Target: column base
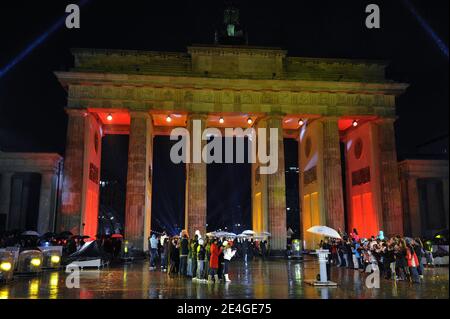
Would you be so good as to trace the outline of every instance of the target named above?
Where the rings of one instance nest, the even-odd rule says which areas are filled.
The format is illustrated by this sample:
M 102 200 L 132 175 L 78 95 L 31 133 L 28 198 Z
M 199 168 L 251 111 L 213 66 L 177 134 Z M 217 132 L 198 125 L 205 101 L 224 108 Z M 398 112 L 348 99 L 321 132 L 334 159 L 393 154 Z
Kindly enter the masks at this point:
M 270 250 L 269 257 L 272 258 L 287 258 L 286 251 L 287 250 Z
M 143 250 L 139 249 L 135 249 L 133 248 L 129 250 L 128 253 L 123 253 L 120 258 L 121 258 L 122 261 L 127 262 L 139 261 L 144 260 L 147 258 L 147 255 Z
M 337 283 L 335 282 L 329 281 L 323 282 L 315 280 L 305 280 L 304 282 L 310 285 L 315 286 L 332 287 L 337 287 Z

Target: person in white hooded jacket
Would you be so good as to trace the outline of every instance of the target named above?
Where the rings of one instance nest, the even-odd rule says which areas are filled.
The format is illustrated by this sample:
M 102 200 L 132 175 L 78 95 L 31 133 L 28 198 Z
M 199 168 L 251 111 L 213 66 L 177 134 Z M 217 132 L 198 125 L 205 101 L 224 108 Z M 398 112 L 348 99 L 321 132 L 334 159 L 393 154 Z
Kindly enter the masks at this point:
M 223 244 L 224 248 L 223 252 L 224 256 L 224 268 L 223 272 L 225 280 L 225 282 L 230 282 L 228 271 L 229 267 L 230 260 L 233 258 L 236 252 L 236 250 L 232 250 L 231 245 L 228 241 L 224 241 Z

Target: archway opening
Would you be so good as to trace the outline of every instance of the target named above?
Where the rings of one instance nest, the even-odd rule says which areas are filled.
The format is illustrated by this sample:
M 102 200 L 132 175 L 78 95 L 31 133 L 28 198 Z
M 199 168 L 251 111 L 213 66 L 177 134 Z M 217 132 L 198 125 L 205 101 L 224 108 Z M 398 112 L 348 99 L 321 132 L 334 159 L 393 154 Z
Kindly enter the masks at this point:
M 286 193 L 286 225 L 289 237 L 293 239 L 301 239 L 300 228 L 300 216 L 299 193 L 299 157 L 298 150 L 299 144 L 295 139 L 289 138 L 284 140 L 285 175 Z
M 242 163 L 237 162 L 237 156 L 238 144 L 243 145 L 246 151 L 248 148 L 248 138 L 240 137 L 211 137 L 210 141 L 217 138 L 221 140 L 222 144 L 222 163 L 211 163 L 207 165 L 207 231 L 213 231 L 222 230 L 238 234 L 247 229 L 252 229 L 251 176 L 251 171 L 252 165 L 250 162 L 247 151 L 244 152 L 244 159 Z M 229 144 L 231 139 L 233 143 L 233 163 L 226 163 L 225 159 L 225 145 L 228 139 Z
M 100 203 L 98 219 L 98 228 L 97 233 L 100 235 L 108 235 L 116 233 L 123 233 L 124 229 L 127 179 L 128 161 L 128 153 L 129 135 L 106 135 L 102 140 L 102 156 L 100 180 Z
M 172 147 L 178 141 L 171 141 L 169 136 L 156 136 L 153 140 L 152 198 L 152 231 L 161 233 L 165 231 L 168 235 L 174 235 L 179 234 L 184 227 L 186 178 L 186 169 L 184 163 L 174 164 L 170 157 L 170 152 Z

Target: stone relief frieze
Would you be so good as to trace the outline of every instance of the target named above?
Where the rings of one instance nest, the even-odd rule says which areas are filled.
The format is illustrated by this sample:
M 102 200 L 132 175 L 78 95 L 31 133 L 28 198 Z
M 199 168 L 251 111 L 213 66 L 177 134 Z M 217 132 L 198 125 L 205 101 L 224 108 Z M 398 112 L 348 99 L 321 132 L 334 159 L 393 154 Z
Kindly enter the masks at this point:
M 319 111 L 318 107 L 332 107 L 348 111 L 352 114 L 363 113 L 392 114 L 390 110 L 395 104 L 395 97 L 389 95 L 322 92 L 252 91 L 246 90 L 242 91 L 226 90 L 171 88 L 141 87 L 90 86 L 78 85 L 70 85 L 69 90 L 69 107 L 128 107 L 133 108 L 138 105 L 140 109 L 146 105 L 174 105 L 187 107 L 197 104 L 224 106 L 224 109 L 231 105 L 237 110 L 242 110 L 250 106 L 254 109 L 259 107 L 263 111 L 262 107 L 268 105 L 275 108 L 282 106 L 290 111 L 295 111 L 296 107 L 301 106 L 303 110 Z

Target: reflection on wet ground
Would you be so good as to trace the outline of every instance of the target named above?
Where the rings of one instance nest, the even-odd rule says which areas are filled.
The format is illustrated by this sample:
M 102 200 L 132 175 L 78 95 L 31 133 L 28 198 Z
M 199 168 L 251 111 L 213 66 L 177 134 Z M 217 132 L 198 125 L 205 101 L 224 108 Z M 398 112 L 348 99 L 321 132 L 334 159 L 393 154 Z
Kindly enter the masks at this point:
M 13 282 L 0 286 L 0 299 L 16 298 L 73 299 L 90 299 L 107 298 L 140 299 L 144 298 L 161 299 L 169 298 L 180 299 L 189 299 L 220 298 L 231 299 L 240 298 L 275 299 L 300 298 L 319 299 L 340 298 L 344 299 L 361 298 L 413 298 L 429 299 L 427 298 L 449 298 L 449 267 L 426 269 L 423 283 L 419 285 L 406 282 L 396 283 L 382 279 L 380 289 L 370 289 L 365 286 L 365 275 L 355 270 L 332 268 L 332 280 L 338 283 L 338 288 L 316 288 L 305 283 L 304 279 L 313 279 L 319 271 L 316 261 L 308 259 L 304 262 L 280 260 L 276 261 L 255 261 L 245 264 L 239 260 L 233 261 L 230 273 L 232 282 L 227 284 L 209 284 L 193 282 L 187 279 L 178 277 L 169 277 L 166 273 L 148 271 L 148 262 L 143 262 L 112 267 L 98 270 L 81 271 L 80 289 L 70 289 L 66 287 L 66 280 L 67 274 L 63 271 L 45 272 L 38 277 L 30 278 L 16 278 Z

